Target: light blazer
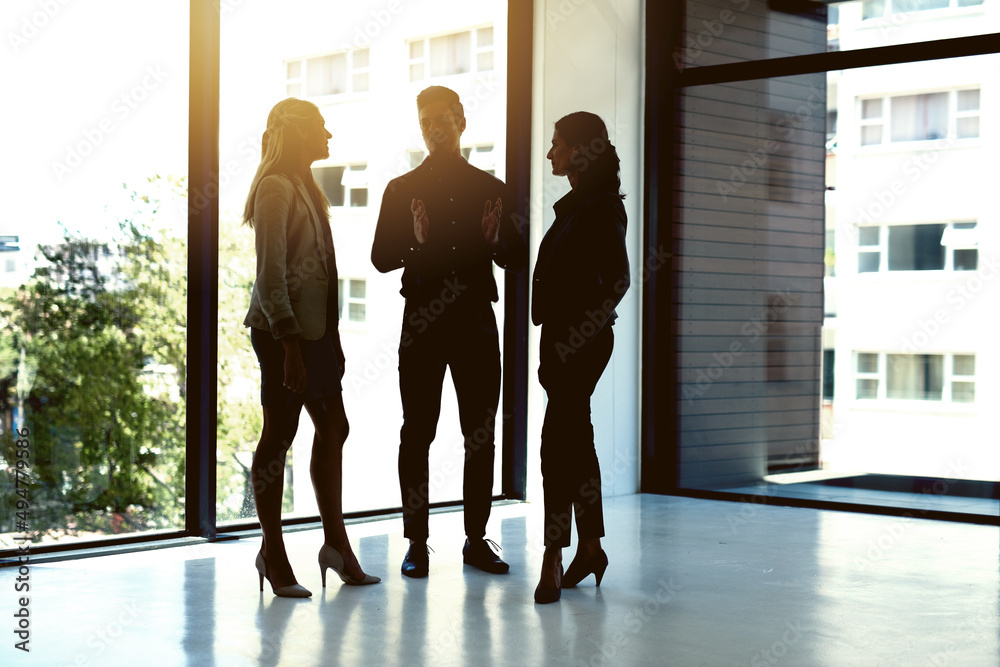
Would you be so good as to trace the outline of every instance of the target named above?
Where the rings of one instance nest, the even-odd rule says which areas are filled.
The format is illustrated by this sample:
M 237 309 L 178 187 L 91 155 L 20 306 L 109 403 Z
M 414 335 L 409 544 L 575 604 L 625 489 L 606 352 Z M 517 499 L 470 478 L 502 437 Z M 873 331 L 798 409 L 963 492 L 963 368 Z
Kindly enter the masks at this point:
M 326 330 L 328 293 L 331 277 L 328 273 L 326 247 L 322 225 L 329 225 L 318 214 L 304 185 L 298 177 L 272 174 L 261 180 L 256 193 L 254 219 L 256 259 L 256 277 L 244 325 L 270 331 L 276 339 L 296 335 L 306 340 L 318 340 Z

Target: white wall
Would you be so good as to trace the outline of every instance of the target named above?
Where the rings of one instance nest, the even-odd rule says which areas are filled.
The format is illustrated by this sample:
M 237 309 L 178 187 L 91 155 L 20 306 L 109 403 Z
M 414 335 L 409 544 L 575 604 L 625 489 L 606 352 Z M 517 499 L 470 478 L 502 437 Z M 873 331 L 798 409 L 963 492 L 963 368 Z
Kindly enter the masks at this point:
M 639 404 L 640 322 L 642 283 L 642 163 L 644 4 L 641 0 L 539 0 L 535 5 L 535 32 L 533 78 L 531 244 L 533 258 L 543 235 L 555 219 L 552 205 L 570 189 L 565 178 L 552 176 L 546 155 L 555 121 L 571 112 L 585 110 L 602 116 L 621 159 L 622 182 L 628 219 L 627 239 L 633 283 L 618 309 L 619 317 L 614 327 L 615 353 L 592 398 L 592 409 L 598 455 L 601 463 L 604 496 L 635 494 L 639 487 Z M 530 367 L 528 465 L 528 499 L 540 502 L 542 489 L 539 457 L 540 435 L 545 403 L 544 391 L 537 383 L 539 329 L 532 327 L 530 334 Z

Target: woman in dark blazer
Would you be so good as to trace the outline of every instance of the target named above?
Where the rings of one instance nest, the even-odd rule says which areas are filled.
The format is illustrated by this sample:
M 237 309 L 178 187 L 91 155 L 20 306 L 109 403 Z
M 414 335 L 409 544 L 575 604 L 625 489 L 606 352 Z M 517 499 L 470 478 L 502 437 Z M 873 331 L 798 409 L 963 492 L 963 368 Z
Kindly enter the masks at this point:
M 251 471 L 257 513 L 264 539 L 255 563 L 262 587 L 266 577 L 276 596 L 307 597 L 312 593 L 297 583 L 282 540 L 281 519 L 285 455 L 295 435 L 301 410 L 304 405 L 315 426 L 310 472 L 324 529 L 324 541 L 318 560 L 324 587 L 327 569 L 334 569 L 346 584 L 378 583 L 379 578 L 364 574 L 350 546 L 342 515 L 342 448 L 349 432 L 340 386 L 345 367 L 338 326 L 339 311 L 336 263 L 327 200 L 311 173 L 311 162 L 329 157 L 328 139 L 332 138 L 316 105 L 292 97 L 276 104 L 270 113 L 262 142 L 262 159 L 250 188 L 242 219 L 254 229 L 257 271 L 245 324 L 251 328 L 251 341 L 261 367 L 263 431 L 253 459 Z
M 597 115 L 578 111 L 557 121 L 548 155 L 554 175 L 566 175 L 573 190 L 554 204 L 556 219 L 541 241 L 533 277 L 532 321 L 541 327 L 539 380 L 548 398 L 541 436 L 541 457 L 545 513 L 544 556 L 535 602 L 546 603 L 559 600 L 561 588 L 573 587 L 593 572 L 598 586 L 609 561 L 599 542 L 604 533 L 600 472 L 591 420 L 590 402 L 594 389 L 610 359 L 613 346 L 612 325 L 617 316 L 615 309 L 630 285 L 629 268 L 625 242 L 626 216 L 620 190 L 619 158 L 608 138 L 606 126 Z M 579 543 L 575 559 L 563 575 L 561 549 L 569 546 L 574 510 Z

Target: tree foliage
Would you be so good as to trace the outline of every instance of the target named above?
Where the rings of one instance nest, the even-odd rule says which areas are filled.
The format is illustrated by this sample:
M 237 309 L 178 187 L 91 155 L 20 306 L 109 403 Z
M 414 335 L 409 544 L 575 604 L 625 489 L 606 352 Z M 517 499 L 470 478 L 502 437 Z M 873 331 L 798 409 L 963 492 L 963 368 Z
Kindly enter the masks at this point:
M 32 485 L 31 527 L 54 537 L 77 531 L 113 533 L 179 526 L 183 521 L 185 387 L 186 251 L 182 241 L 154 228 L 159 201 L 132 193 L 138 209 L 135 218 L 119 222 L 107 238 L 97 240 L 65 231 L 62 243 L 38 248 L 43 260 L 27 283 L 0 301 L 0 316 L 6 326 L 0 359 L 7 374 L 14 365 L 18 382 L 8 384 L 7 404 L 20 404 L 30 433 Z M 4 459 L 12 461 L 10 432 L 4 436 Z

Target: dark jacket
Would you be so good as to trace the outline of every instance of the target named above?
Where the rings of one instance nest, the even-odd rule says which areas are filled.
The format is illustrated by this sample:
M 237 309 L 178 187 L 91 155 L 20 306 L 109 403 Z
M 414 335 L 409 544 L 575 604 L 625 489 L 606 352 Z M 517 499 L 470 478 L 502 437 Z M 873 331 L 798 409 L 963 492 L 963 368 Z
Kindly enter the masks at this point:
M 532 284 L 532 322 L 552 328 L 557 335 L 553 340 L 566 340 L 566 335 L 587 344 L 605 327 L 617 318 L 616 307 L 630 286 L 630 273 L 625 241 L 627 220 L 622 200 L 613 192 L 581 193 L 572 191 L 554 204 L 556 219 L 542 239 L 535 265 Z
M 492 262 L 508 270 L 518 271 L 527 264 L 527 250 L 517 227 L 514 203 L 502 181 L 471 165 L 463 158 L 447 157 L 429 157 L 415 169 L 391 181 L 383 196 L 371 254 L 372 263 L 381 273 L 403 268 L 401 294 L 409 300 L 424 302 L 440 297 L 443 291 L 456 292 L 463 301 L 498 301 L 498 292 L 492 269 Z M 483 237 L 481 226 L 485 201 L 495 202 L 499 197 L 502 202 L 498 249 L 494 250 Z M 429 235 L 426 243 L 419 245 L 414 234 L 411 202 L 415 198 L 424 202 L 429 222 Z

